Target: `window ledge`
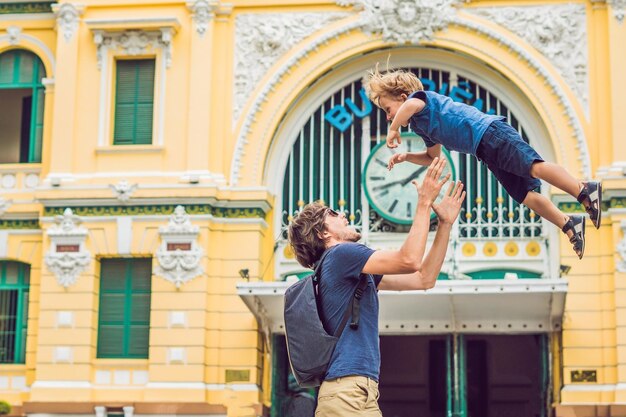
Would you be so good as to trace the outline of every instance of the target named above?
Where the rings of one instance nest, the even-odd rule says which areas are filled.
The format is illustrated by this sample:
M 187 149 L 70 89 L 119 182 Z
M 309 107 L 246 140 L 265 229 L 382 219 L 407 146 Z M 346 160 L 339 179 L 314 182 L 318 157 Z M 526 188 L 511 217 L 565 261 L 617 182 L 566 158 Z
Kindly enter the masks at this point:
M 181 27 L 180 23 L 176 17 L 152 17 L 150 18 L 122 19 L 89 19 L 85 20 L 86 25 L 88 26 L 90 30 L 115 31 L 122 31 L 130 29 L 157 30 L 164 28 L 169 28 L 176 31 Z
M 2 362 L 1 367 L 2 368 L 0 374 L 5 375 L 24 372 L 27 370 L 27 365 L 22 363 L 18 364 L 12 363 L 3 363 Z
M 31 172 L 38 173 L 41 169 L 41 163 L 0 163 L 0 172 Z
M 108 154 L 141 153 L 160 153 L 164 151 L 164 146 L 142 145 L 111 145 L 113 146 L 100 147 L 96 148 L 96 154 Z
M 136 359 L 114 358 L 98 358 L 94 360 L 94 365 L 97 367 L 107 367 L 111 366 L 116 367 L 140 367 L 147 366 L 149 362 L 149 359 Z

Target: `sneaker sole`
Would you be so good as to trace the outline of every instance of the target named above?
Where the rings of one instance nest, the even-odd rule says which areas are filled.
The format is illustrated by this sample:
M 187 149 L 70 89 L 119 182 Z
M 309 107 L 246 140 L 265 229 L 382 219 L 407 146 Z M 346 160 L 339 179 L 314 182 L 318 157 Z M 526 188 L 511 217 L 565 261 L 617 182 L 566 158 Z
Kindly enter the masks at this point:
M 583 216 L 582 219 L 582 228 L 581 232 L 582 246 L 581 253 L 579 256 L 579 261 L 584 256 L 585 248 L 585 233 L 586 221 L 586 217 Z
M 598 217 L 596 222 L 592 221 L 596 229 L 600 229 L 599 228 L 601 224 L 602 212 L 602 206 L 601 208 L 602 202 L 602 185 L 599 181 L 598 183 L 598 187 L 597 191 L 598 195 L 598 209 L 599 207 L 598 213 Z

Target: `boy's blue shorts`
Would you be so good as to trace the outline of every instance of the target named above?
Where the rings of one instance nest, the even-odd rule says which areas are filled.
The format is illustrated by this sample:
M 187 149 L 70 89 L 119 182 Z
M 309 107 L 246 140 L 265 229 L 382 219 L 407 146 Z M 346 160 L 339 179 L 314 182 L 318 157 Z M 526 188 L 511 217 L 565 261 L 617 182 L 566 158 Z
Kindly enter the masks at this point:
M 537 161 L 541 162 L 545 161 L 541 157 L 529 144 L 524 141 L 518 132 L 514 128 L 504 121 L 497 120 L 492 122 L 483 135 L 476 152 L 476 157 L 483 161 L 513 199 L 519 203 L 525 199 L 529 191 L 535 190 L 541 186 L 540 180 L 531 176 L 530 171 L 532 164 Z

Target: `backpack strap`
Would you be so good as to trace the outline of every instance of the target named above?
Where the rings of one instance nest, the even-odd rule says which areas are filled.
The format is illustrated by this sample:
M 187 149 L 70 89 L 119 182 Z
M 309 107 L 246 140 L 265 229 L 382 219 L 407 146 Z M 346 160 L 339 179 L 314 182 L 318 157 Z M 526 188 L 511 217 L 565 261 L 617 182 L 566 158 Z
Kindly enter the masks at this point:
M 350 328 L 355 330 L 359 328 L 360 310 L 360 301 L 367 286 L 369 279 L 370 275 L 361 274 L 360 280 L 359 284 L 355 290 L 352 300 L 351 305 L 351 313 L 352 320 L 350 324 Z
M 360 277 L 359 283 L 355 289 L 352 297 L 347 306 L 341 321 L 333 335 L 338 338 L 343 331 L 351 316 L 352 320 L 350 324 L 351 329 L 358 330 L 360 315 L 360 301 L 367 286 L 368 282 L 369 274 L 361 274 Z M 321 268 L 323 261 L 332 248 L 325 250 L 315 267 L 313 278 L 313 282 L 318 310 L 323 327 L 326 329 L 325 319 L 324 319 L 321 306 L 321 298 L 319 292 L 319 286 L 321 275 Z
M 353 317 L 349 327 L 354 330 L 358 329 L 360 316 L 360 301 L 366 287 L 367 287 L 369 275 L 361 274 L 359 283 L 355 290 L 343 316 L 340 324 L 334 334 L 335 337 L 339 337 L 343 331 L 350 317 Z

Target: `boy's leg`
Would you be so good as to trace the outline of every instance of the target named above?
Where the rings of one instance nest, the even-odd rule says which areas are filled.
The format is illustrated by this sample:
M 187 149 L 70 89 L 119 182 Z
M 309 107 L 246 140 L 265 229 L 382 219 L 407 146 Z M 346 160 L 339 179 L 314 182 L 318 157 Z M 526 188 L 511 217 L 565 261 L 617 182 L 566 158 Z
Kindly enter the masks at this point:
M 568 216 L 563 213 L 547 198 L 541 194 L 536 192 L 530 191 L 527 195 L 523 202 L 526 206 L 530 208 L 542 217 L 559 227 L 569 238 L 569 239 L 580 260 L 584 254 L 585 242 L 585 217 L 578 215 Z
M 595 227 L 599 228 L 601 220 L 601 199 L 602 187 L 600 182 L 580 182 L 573 177 L 569 172 L 559 165 L 541 161 L 537 161 L 532 164 L 530 171 L 531 176 L 542 179 L 554 186 L 568 193 L 574 197 L 584 206 L 592 221 Z
M 532 177 L 541 179 L 577 198 L 579 194 L 583 184 L 576 179 L 566 170 L 560 166 L 552 163 L 540 161 L 536 161 L 531 167 L 530 173 Z

